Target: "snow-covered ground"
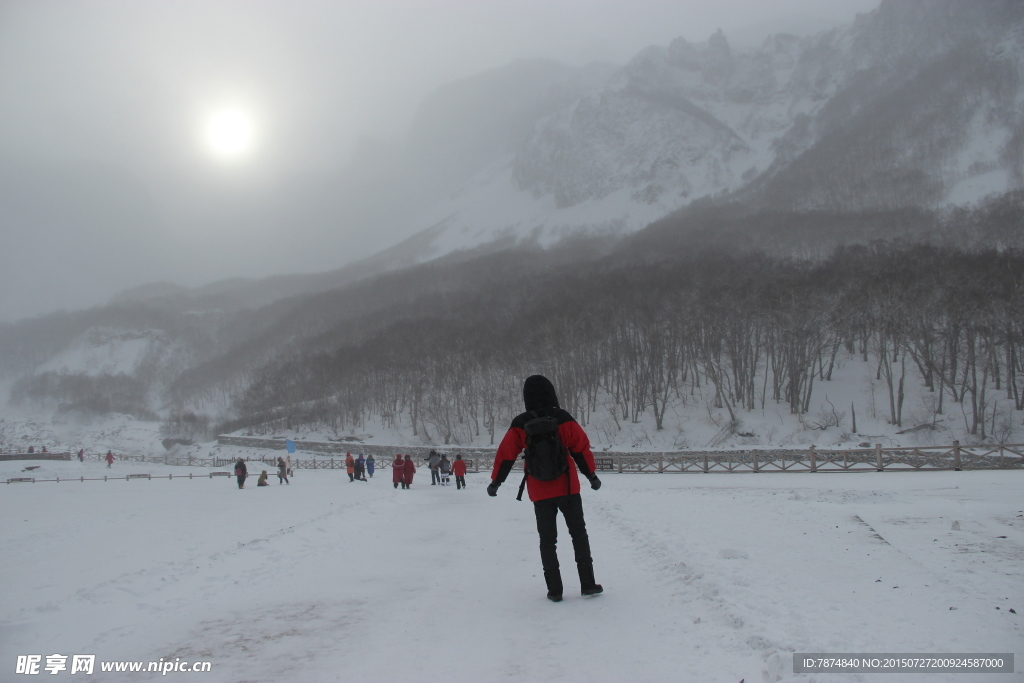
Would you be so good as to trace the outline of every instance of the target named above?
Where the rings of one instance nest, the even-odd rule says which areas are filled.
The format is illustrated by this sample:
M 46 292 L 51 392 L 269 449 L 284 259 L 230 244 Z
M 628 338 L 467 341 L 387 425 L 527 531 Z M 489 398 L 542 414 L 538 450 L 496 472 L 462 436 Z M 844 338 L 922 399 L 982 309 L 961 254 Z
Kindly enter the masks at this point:
M 190 470 L 142 463 L 19 462 L 0 463 L 0 480 L 37 464 L 37 478 L 175 473 L 175 479 L 14 484 L 0 487 L 3 550 L 0 569 L 0 680 L 15 680 L 16 655 L 95 654 L 98 661 L 210 661 L 211 673 L 166 675 L 206 681 L 783 681 L 1024 681 L 1024 674 L 793 675 L 793 652 L 1016 652 L 1018 672 L 1024 649 L 1024 472 L 1008 471 L 839 474 L 608 475 L 601 490 L 583 495 L 602 597 L 580 598 L 564 526 L 560 548 L 568 599 L 556 605 L 545 600 L 531 504 L 516 502 L 512 481 L 493 500 L 483 492 L 487 474 L 468 475 L 469 490 L 431 486 L 421 470 L 410 491 L 392 489 L 388 470 L 367 483 L 349 483 L 343 472 L 300 471 L 291 484 L 238 489 L 232 479 L 178 478 Z M 102 681 L 153 680 L 158 674 L 96 672 L 90 679 Z

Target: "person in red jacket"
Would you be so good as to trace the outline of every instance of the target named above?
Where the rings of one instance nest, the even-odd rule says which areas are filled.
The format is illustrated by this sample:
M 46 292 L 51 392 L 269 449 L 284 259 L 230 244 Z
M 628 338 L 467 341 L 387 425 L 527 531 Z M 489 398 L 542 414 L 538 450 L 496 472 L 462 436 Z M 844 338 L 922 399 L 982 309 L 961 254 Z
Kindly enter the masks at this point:
M 402 484 L 402 488 L 405 488 L 404 479 L 404 461 L 399 453 L 392 465 L 393 469 L 393 482 L 394 488 L 398 488 L 399 484 Z
M 526 411 L 515 418 L 497 450 L 490 484 L 487 489 L 489 496 L 496 496 L 498 489 L 507 477 L 519 455 L 526 446 L 525 423 L 537 417 L 553 417 L 558 423 L 558 436 L 566 451 L 567 471 L 551 481 L 542 481 L 526 474 L 526 484 L 530 499 L 534 505 L 540 544 L 541 561 L 548 590 L 547 597 L 554 602 L 562 601 L 563 587 L 556 550 L 557 534 L 557 512 L 562 513 L 572 539 L 582 593 L 586 596 L 602 593 L 604 588 L 595 581 L 590 545 L 584 518 L 577 467 L 589 479 L 592 489 L 597 490 L 602 485 L 595 473 L 596 466 L 587 435 L 570 414 L 560 408 L 553 385 L 546 377 L 535 375 L 525 379 L 523 390 Z
M 346 453 L 346 458 L 345 462 L 346 466 L 346 471 L 349 477 L 350 483 L 354 482 L 355 462 L 353 458 L 350 453 Z
M 409 489 L 413 480 L 416 471 L 416 467 L 410 455 L 406 454 L 403 467 L 404 475 L 404 480 L 403 484 L 404 488 Z
M 113 451 L 108 450 L 108 452 L 105 457 L 105 459 L 107 463 L 108 468 L 112 468 L 111 467 L 114 461 L 114 456 L 112 452 Z
M 466 470 L 466 464 L 464 460 L 462 460 L 461 455 L 456 455 L 456 459 L 452 464 L 452 472 L 454 475 L 456 480 L 457 490 L 466 488 L 465 478 Z

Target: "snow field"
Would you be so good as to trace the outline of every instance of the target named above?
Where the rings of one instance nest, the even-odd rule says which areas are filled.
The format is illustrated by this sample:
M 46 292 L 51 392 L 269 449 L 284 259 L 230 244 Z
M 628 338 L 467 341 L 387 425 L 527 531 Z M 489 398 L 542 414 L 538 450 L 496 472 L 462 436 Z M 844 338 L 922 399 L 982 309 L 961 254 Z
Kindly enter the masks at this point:
M 3 552 L 0 567 L 0 671 L 12 672 L 17 654 L 96 654 L 99 661 L 211 660 L 205 681 L 817 681 L 864 681 L 884 678 L 859 675 L 793 675 L 792 652 L 1007 652 L 1024 653 L 1020 614 L 1024 605 L 1024 477 L 1017 471 L 836 474 L 605 475 L 602 490 L 583 493 L 597 576 L 608 592 L 596 598 L 580 598 L 568 533 L 559 525 L 566 600 L 556 605 L 546 600 L 531 504 L 514 500 L 518 481 L 512 476 L 494 500 L 483 493 L 488 474 L 468 475 L 469 491 L 433 486 L 422 467 L 410 491 L 394 490 L 388 466 L 367 483 L 349 483 L 344 471 L 299 471 L 292 484 L 256 488 L 254 477 L 239 491 L 233 479 L 208 479 L 208 469 L 194 468 L 197 479 L 178 479 L 190 469 L 140 463 L 2 462 L 0 479 L 21 475 L 25 465 L 41 465 L 38 478 L 174 472 L 174 480 L 13 484 L 0 487 Z M 156 674 L 94 674 L 94 681 L 152 680 Z M 885 674 L 884 681 L 924 681 L 919 675 Z M 971 675 L 941 674 L 927 680 L 966 682 Z M 1022 674 L 986 675 L 985 681 L 1023 680 Z

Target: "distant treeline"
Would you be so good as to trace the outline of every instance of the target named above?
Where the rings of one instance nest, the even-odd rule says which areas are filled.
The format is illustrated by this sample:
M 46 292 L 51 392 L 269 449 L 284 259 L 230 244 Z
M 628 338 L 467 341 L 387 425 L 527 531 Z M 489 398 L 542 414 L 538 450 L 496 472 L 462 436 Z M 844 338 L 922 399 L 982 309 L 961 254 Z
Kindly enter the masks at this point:
M 840 348 L 870 361 L 887 390 L 888 416 L 893 424 L 902 425 L 905 388 L 910 381 L 922 382 L 934 395 L 933 410 L 937 414 L 962 406 L 970 431 L 981 439 L 1006 426 L 996 425 L 993 398 L 1003 397 L 1024 410 L 1024 253 L 1013 249 L 968 252 L 954 247 L 881 244 L 839 247 L 825 259 L 803 260 L 715 248 L 662 260 L 650 259 L 540 273 L 462 297 L 441 316 L 436 309 L 418 318 L 399 320 L 365 340 L 324 351 L 324 339 L 308 350 L 300 349 L 257 372 L 236 406 L 242 416 L 275 415 L 290 424 L 348 429 L 378 418 L 386 425 L 407 425 L 441 443 L 465 443 L 477 435 L 501 433 L 512 416 L 521 410 L 521 382 L 529 374 L 544 373 L 554 381 L 563 404 L 584 426 L 600 408 L 619 421 L 636 421 L 648 413 L 660 430 L 671 407 L 700 395 L 731 415 L 734 429 L 741 414 L 773 402 L 786 404 L 795 415 L 809 412 L 816 385 L 830 380 Z

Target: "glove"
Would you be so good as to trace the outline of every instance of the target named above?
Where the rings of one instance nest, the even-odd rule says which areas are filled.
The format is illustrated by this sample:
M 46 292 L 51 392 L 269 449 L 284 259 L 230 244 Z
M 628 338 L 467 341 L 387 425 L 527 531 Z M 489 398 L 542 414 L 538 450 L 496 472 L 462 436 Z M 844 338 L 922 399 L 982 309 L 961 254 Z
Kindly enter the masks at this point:
M 593 490 L 598 490 L 601 486 L 601 482 L 599 478 L 595 475 L 591 475 L 589 478 L 590 483 Z
M 500 483 L 496 481 L 492 481 L 487 487 L 487 492 L 489 496 L 494 497 L 497 495 L 498 488 L 500 487 Z

